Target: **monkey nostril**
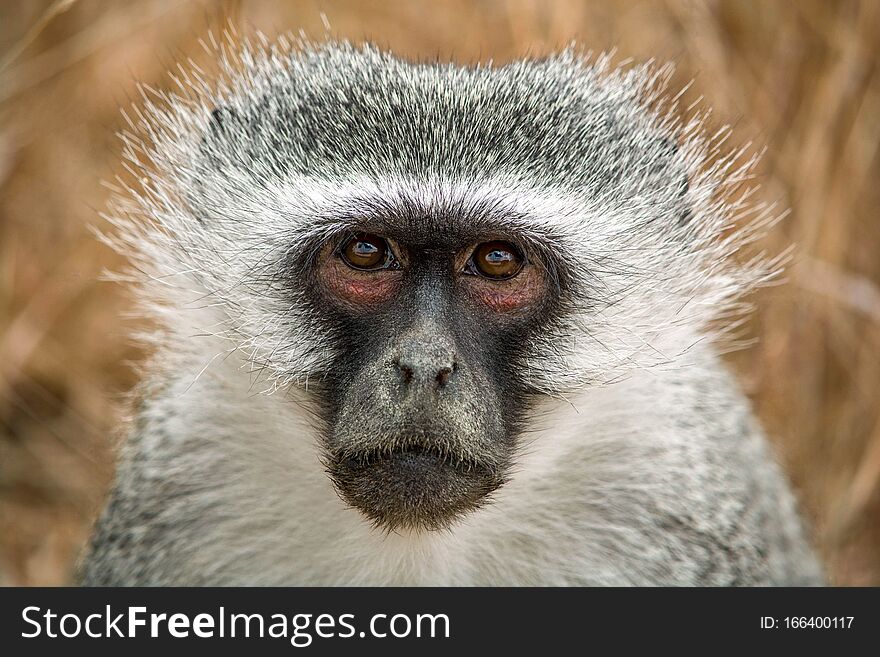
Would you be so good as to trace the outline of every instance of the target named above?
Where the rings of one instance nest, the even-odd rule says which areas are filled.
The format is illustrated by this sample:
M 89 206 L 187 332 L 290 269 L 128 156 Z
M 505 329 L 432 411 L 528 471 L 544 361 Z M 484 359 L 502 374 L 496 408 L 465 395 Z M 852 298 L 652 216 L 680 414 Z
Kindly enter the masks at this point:
M 436 376 L 436 381 L 441 387 L 446 385 L 454 370 L 454 366 L 452 367 L 445 367 L 439 370 Z
M 435 363 L 417 363 L 411 364 L 407 361 L 402 361 L 399 359 L 394 359 L 393 364 L 399 374 L 403 383 L 408 386 L 413 383 L 417 383 L 432 387 L 431 384 L 435 383 L 438 388 L 445 387 L 448 383 L 453 374 L 457 371 L 458 365 L 454 362 L 448 366 L 439 366 Z
M 399 371 L 404 383 L 408 384 L 412 381 L 414 372 L 412 368 L 406 365 L 402 364 L 399 361 L 395 361 L 395 365 Z

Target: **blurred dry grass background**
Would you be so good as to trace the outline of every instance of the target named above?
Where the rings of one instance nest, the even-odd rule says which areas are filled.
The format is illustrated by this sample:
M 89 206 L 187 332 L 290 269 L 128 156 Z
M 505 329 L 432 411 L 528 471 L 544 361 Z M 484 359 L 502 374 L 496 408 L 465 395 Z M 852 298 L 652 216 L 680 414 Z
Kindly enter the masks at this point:
M 758 345 L 731 357 L 815 524 L 817 540 L 834 583 L 880 585 L 880 155 L 880 1 L 714 2 L 639 1 L 387 1 L 321 0 L 285 3 L 154 0 L 6 1 L 0 4 L 0 584 L 55 584 L 69 582 L 72 565 L 111 476 L 114 427 L 125 412 L 125 394 L 137 381 L 131 364 L 144 357 L 127 339 L 122 317 L 132 306 L 128 290 L 98 280 L 101 271 L 124 263 L 89 234 L 108 193 L 98 182 L 118 173 L 120 108 L 136 96 L 135 80 L 167 88 L 166 71 L 187 55 L 205 61 L 197 39 L 232 22 L 241 32 L 299 30 L 319 40 L 325 33 L 323 13 L 334 34 L 357 41 L 369 39 L 409 56 L 504 62 L 516 56 L 545 53 L 574 41 L 596 51 L 617 47 L 617 59 L 676 61 L 676 86 L 695 78 L 684 104 L 703 96 L 718 123 L 733 123 L 735 144 L 750 141 L 768 147 L 759 169 L 762 198 L 788 204 L 793 211 L 765 242 L 771 250 L 797 243 L 797 258 L 783 285 L 760 292 L 749 330 Z

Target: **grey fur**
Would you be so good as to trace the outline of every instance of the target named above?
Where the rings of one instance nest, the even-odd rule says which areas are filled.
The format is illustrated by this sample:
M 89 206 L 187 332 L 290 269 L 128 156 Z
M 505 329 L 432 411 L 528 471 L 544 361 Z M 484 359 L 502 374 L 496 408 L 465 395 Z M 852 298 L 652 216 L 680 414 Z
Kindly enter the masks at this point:
M 749 585 L 822 583 L 820 569 L 804 535 L 792 495 L 741 395 L 705 340 L 721 337 L 733 324 L 741 295 L 773 274 L 772 261 L 735 265 L 729 257 L 756 228 L 722 236 L 732 216 L 752 210 L 760 226 L 769 214 L 724 194 L 747 172 L 714 155 L 718 145 L 703 136 L 699 119 L 681 125 L 658 105 L 666 69 L 611 70 L 604 58 L 591 65 L 574 53 L 496 68 L 407 63 L 369 48 L 281 43 L 227 50 L 220 81 L 211 87 L 195 76 L 181 81 L 181 94 L 146 100 L 145 111 L 126 136 L 127 158 L 142 178 L 142 188 L 122 190 L 108 216 L 121 230 L 113 242 L 137 262 L 146 309 L 163 322 L 138 416 L 123 450 L 115 486 L 82 566 L 84 584 L 530 584 Z M 320 465 L 322 428 L 312 412 L 309 384 L 325 375 L 334 355 L 317 310 L 284 281 L 294 251 L 383 209 L 414 230 L 459 231 L 496 223 L 514 226 L 567 262 L 574 262 L 566 312 L 526 347 L 525 366 L 534 403 L 507 481 L 490 501 L 445 530 L 383 534 L 339 499 Z

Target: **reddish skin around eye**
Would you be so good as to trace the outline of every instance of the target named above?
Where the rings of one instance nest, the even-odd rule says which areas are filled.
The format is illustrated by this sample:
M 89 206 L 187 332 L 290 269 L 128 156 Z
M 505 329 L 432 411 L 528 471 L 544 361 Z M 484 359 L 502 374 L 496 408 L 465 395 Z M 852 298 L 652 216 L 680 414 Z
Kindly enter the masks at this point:
M 475 276 L 467 276 L 463 281 L 469 293 L 475 301 L 495 312 L 501 313 L 526 312 L 540 302 L 545 292 L 545 280 L 539 269 L 532 265 L 528 265 L 517 275 L 511 279 L 499 281 L 495 281 Z
M 403 276 L 401 270 L 358 271 L 349 266 L 327 246 L 319 258 L 318 277 L 323 288 L 333 300 L 355 310 L 367 311 L 392 299 L 399 290 Z M 466 294 L 476 303 L 495 313 L 504 314 L 527 313 L 541 303 L 546 292 L 547 284 L 543 271 L 540 267 L 527 264 L 515 277 L 505 280 L 493 280 L 474 275 L 459 275 L 460 283 Z M 460 261 L 455 268 L 460 271 L 463 265 Z
M 319 279 L 327 292 L 338 301 L 348 306 L 365 310 L 389 300 L 395 295 L 399 288 L 402 277 L 400 270 L 359 271 L 351 268 L 337 255 L 328 251 L 322 254 L 318 272 Z

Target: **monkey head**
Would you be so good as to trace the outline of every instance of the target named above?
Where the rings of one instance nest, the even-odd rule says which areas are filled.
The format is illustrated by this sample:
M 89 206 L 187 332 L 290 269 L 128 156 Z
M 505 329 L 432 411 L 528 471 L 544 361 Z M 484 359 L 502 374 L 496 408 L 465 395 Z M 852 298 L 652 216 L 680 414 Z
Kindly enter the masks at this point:
M 198 75 L 188 81 L 188 95 L 146 100 L 137 138 L 128 135 L 128 158 L 143 188 L 119 199 L 116 216 L 150 217 L 150 222 L 120 221 L 157 298 L 167 299 L 172 287 L 188 297 L 173 304 L 194 311 L 183 340 L 197 334 L 226 340 L 274 394 L 307 397 L 325 467 L 343 499 L 383 529 L 438 529 L 487 502 L 513 473 L 526 419 L 536 399 L 615 381 L 634 369 L 654 367 L 690 347 L 691 328 L 735 301 L 745 286 L 762 279 L 754 270 L 723 265 L 737 245 L 722 236 L 741 206 L 714 198 L 726 168 L 699 169 L 710 146 L 670 118 L 647 107 L 662 76 L 649 67 L 612 70 L 605 59 L 590 66 L 574 53 L 494 68 L 409 63 L 374 49 L 335 44 L 297 49 L 283 43 L 231 51 L 219 84 L 208 88 Z

